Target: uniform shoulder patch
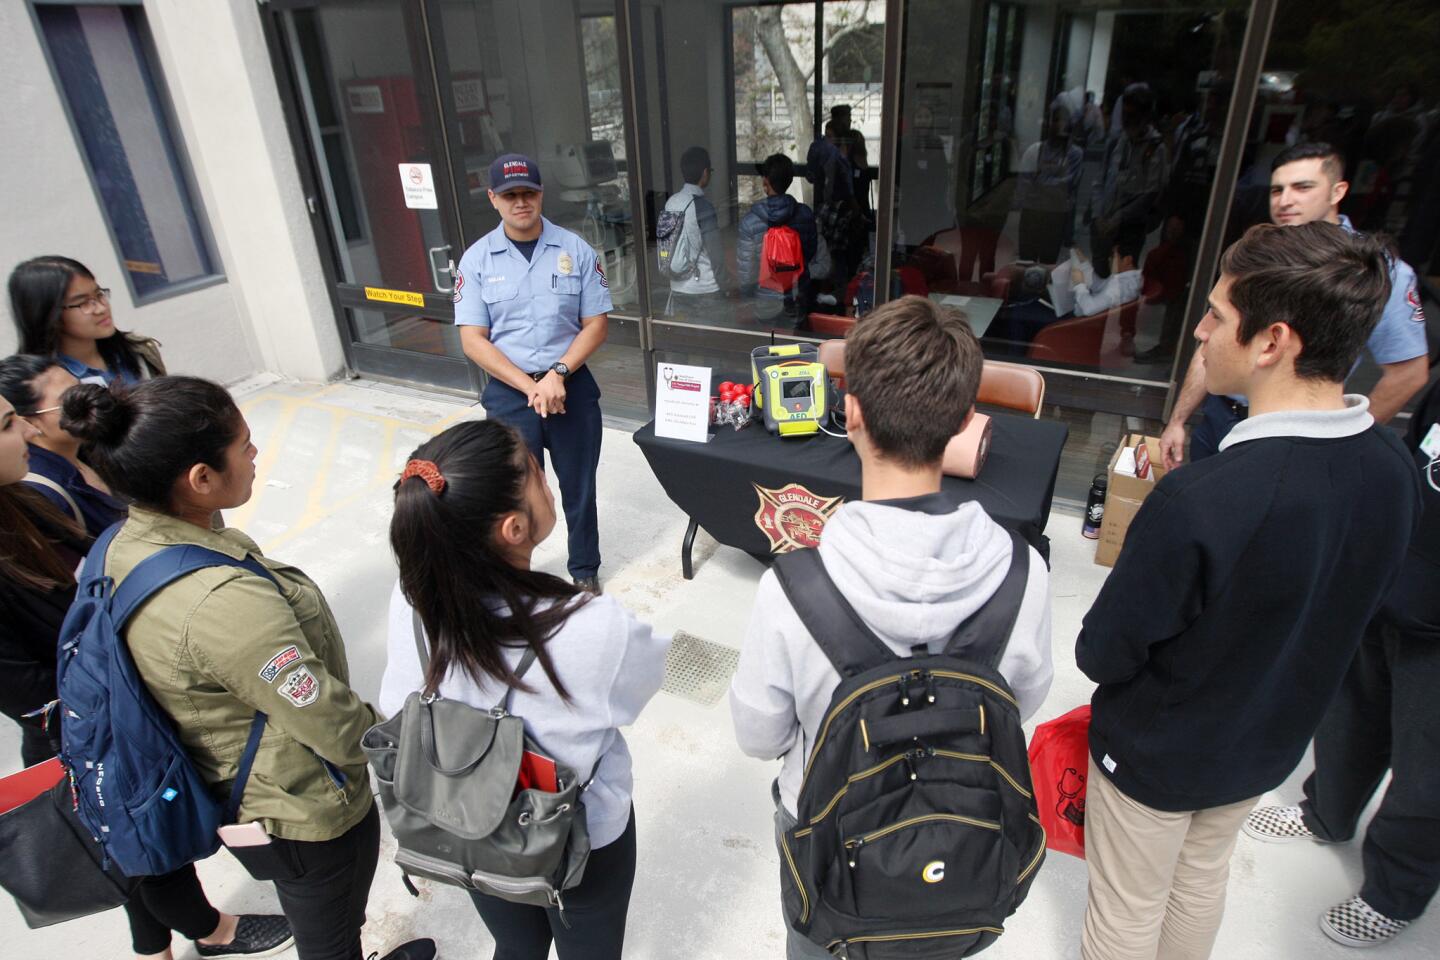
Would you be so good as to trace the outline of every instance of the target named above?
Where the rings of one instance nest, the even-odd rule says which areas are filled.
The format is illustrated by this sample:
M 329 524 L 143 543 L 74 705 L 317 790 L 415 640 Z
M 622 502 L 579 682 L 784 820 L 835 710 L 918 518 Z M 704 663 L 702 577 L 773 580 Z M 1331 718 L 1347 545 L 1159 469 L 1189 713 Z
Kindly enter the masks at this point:
M 452 298 L 452 303 L 458 303 L 462 301 L 462 294 L 465 281 L 465 275 L 463 270 L 457 270 L 454 279 L 454 286 Z
M 265 663 L 259 672 L 259 677 L 267 683 L 272 683 L 284 668 L 302 657 L 296 645 L 290 645 L 277 653 Z
M 602 286 L 608 288 L 608 280 L 598 257 L 596 260 L 595 267 L 596 271 L 600 278 L 600 282 Z
M 1407 293 L 1406 299 L 1407 303 L 1413 310 L 1412 320 L 1419 323 L 1425 323 L 1425 317 L 1419 292 L 1417 283 L 1412 281 Z
M 306 665 L 301 664 L 294 669 L 281 683 L 277 689 L 279 694 L 301 709 L 317 701 L 320 691 L 319 681 Z

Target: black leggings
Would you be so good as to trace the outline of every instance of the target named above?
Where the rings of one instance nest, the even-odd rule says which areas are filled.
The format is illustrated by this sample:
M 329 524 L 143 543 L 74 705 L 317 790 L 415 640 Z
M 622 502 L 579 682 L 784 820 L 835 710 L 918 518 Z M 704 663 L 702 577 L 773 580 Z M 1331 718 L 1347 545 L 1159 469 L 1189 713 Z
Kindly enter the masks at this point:
M 494 960 L 546 960 L 553 939 L 560 960 L 621 960 L 628 909 L 636 866 L 636 830 L 633 809 L 625 831 L 617 840 L 592 852 L 580 885 L 564 893 L 564 922 L 557 909 L 517 904 L 484 894 L 470 893 L 476 908 L 496 943 Z
M 220 913 L 209 903 L 192 863 L 169 874 L 141 879 L 131 899 L 123 906 L 129 918 L 134 953 L 143 955 L 160 953 L 171 947 L 171 930 L 177 931 L 189 939 L 196 940 L 208 936 L 215 931 L 220 921 Z

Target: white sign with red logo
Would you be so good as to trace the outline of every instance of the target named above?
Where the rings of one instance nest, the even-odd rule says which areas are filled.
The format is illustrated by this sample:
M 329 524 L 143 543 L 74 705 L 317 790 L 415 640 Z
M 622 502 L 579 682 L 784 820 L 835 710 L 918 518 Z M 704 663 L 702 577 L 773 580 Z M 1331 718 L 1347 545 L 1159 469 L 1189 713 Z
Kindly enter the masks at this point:
M 398 167 L 406 207 L 413 209 L 438 209 L 438 202 L 430 163 L 400 163 Z
M 711 369 L 707 367 L 660 363 L 657 370 L 655 432 L 657 437 L 703 442 L 709 440 Z

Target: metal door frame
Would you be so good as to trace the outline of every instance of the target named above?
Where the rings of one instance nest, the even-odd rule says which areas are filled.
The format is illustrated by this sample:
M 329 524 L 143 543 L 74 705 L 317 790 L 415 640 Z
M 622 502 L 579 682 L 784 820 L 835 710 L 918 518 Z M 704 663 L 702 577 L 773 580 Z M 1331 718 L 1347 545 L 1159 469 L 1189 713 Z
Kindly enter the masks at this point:
M 338 214 L 330 201 L 326 177 L 320 166 L 322 145 L 313 140 L 305 98 L 305 78 L 291 48 L 295 31 L 283 20 L 295 11 L 340 6 L 348 0 L 268 0 L 260 16 L 285 119 L 321 262 L 327 294 L 334 310 L 348 372 L 479 397 L 485 375 L 470 360 L 362 343 L 349 310 L 364 309 L 388 315 L 414 315 L 415 309 L 365 298 L 363 285 L 342 281 L 338 270 L 343 240 L 333 229 Z M 452 259 L 457 261 L 465 243 L 443 110 L 439 95 L 439 71 L 430 24 L 431 0 L 395 0 L 405 22 L 416 95 L 435 159 L 431 164 L 440 205 L 437 209 L 445 237 L 452 242 Z M 442 322 L 453 321 L 453 307 L 449 294 L 424 290 L 424 315 Z

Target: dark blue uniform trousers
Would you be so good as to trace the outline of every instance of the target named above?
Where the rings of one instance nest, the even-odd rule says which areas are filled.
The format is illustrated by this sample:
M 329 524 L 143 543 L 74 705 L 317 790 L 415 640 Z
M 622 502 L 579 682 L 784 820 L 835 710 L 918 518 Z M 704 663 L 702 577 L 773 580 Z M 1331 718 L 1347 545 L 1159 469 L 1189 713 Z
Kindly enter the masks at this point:
M 516 428 L 543 468 L 547 449 L 559 482 L 562 502 L 568 528 L 568 571 L 573 578 L 597 576 L 600 562 L 596 492 L 596 476 L 602 443 L 602 423 L 599 403 L 600 389 L 587 367 L 582 366 L 566 380 L 565 413 L 542 417 L 527 405 L 525 394 L 491 377 L 482 394 L 482 402 L 488 417 Z
M 1227 399 L 1216 395 L 1207 395 L 1201 407 L 1202 421 L 1192 431 L 1189 454 L 1192 462 L 1207 458 L 1219 452 L 1219 444 L 1227 436 L 1231 429 L 1245 417 L 1234 409 Z

